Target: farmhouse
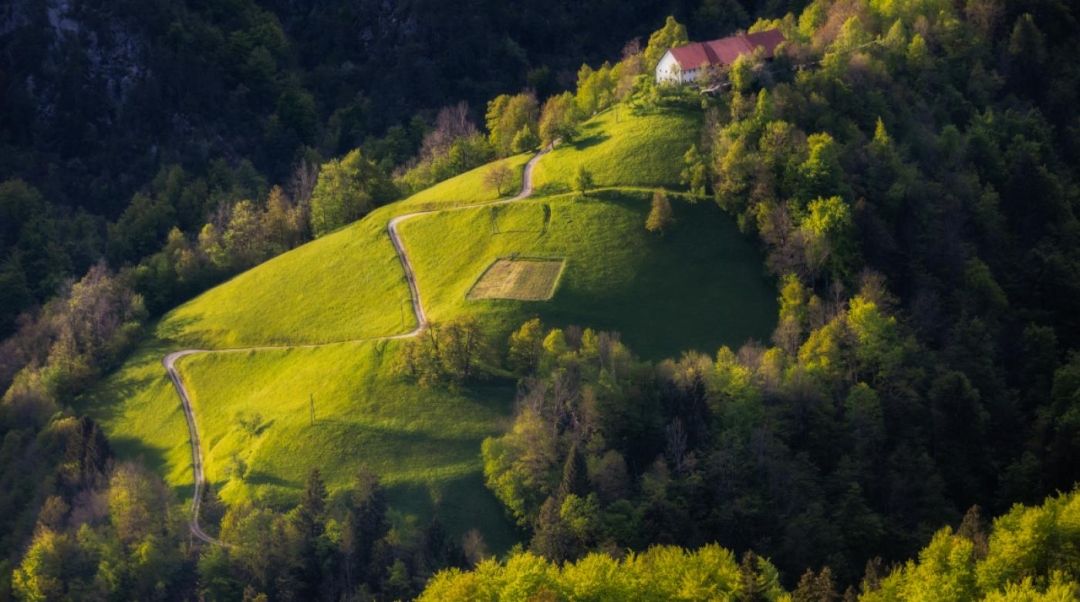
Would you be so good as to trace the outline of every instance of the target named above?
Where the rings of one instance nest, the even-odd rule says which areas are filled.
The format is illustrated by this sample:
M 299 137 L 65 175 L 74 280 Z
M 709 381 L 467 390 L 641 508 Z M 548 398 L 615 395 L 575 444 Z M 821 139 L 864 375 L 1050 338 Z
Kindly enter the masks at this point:
M 696 42 L 672 48 L 665 53 L 656 67 L 655 76 L 657 83 L 690 83 L 695 81 L 710 68 L 722 68 L 730 66 L 738 56 L 752 53 L 758 48 L 762 48 L 766 59 L 773 58 L 776 48 L 786 40 L 778 29 L 746 34 L 740 34 L 705 42 Z

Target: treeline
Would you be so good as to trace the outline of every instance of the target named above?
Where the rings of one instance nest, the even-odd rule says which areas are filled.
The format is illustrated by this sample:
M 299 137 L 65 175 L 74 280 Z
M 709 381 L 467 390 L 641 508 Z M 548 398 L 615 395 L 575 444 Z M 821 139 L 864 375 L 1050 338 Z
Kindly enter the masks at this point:
M 753 65 L 748 80 L 732 79 L 732 92 L 721 96 L 708 121 L 713 124 L 706 139 L 711 187 L 719 203 L 765 243 L 770 268 L 784 284 L 780 323 L 773 342 L 790 358 L 817 363 L 842 385 L 820 391 L 837 407 L 861 380 L 878 391 L 891 436 L 908 429 L 922 442 L 912 447 L 935 467 L 927 472 L 927 483 L 940 479 L 942 496 L 956 513 L 976 502 L 1000 511 L 1016 500 L 1032 502 L 1057 489 L 1071 489 L 1080 476 L 1066 458 L 1076 455 L 1075 429 L 1065 402 L 1080 340 L 1080 306 L 1073 302 L 1080 279 L 1080 223 L 1077 219 L 1075 115 L 1064 108 L 1074 103 L 1080 71 L 1071 59 L 1078 39 L 1074 7 L 1055 2 L 1035 4 L 973 0 L 962 7 L 949 2 L 909 3 L 814 2 L 800 15 L 754 25 L 781 28 L 788 40 L 777 63 Z M 869 273 L 884 277 L 872 301 L 895 316 L 902 343 L 882 348 L 898 372 L 894 376 L 850 370 L 849 348 L 861 359 L 832 308 L 857 309 L 853 296 Z M 872 482 L 860 480 L 862 491 L 871 496 Z
M 188 529 L 188 505 L 177 500 L 172 489 L 154 474 L 132 462 L 113 465 L 104 436 L 87 420 L 58 420 L 41 436 L 42 452 L 62 457 L 61 469 L 49 477 L 56 481 L 55 492 L 44 499 L 29 546 L 16 566 L 4 561 L 4 591 L 21 600 L 149 599 L 264 600 L 395 600 L 415 597 L 435 570 L 470 566 L 486 555 L 482 539 L 474 535 L 466 548 L 451 540 L 438 522 L 420 526 L 409 523 L 390 524 L 384 491 L 374 475 L 361 471 L 352 485 L 329 496 L 317 470 L 309 475 L 298 503 L 285 513 L 244 502 L 225 509 L 211 492 L 207 492 L 203 514 L 223 543 L 208 545 L 193 541 Z
M 0 184 L 0 337 L 15 331 L 17 315 L 43 304 L 67 282 L 104 258 L 115 271 L 135 265 L 137 287 L 154 316 L 228 276 L 301 243 L 358 219 L 376 207 L 498 158 L 573 138 L 580 121 L 630 96 L 645 98 L 651 90 L 651 66 L 668 46 L 686 41 L 685 28 L 671 20 L 653 35 L 644 49 L 636 40 L 624 46 L 621 61 L 594 69 L 584 64 L 576 75 L 576 89 L 539 101 L 535 90 L 497 95 L 487 103 L 481 131 L 465 101 L 440 109 L 430 124 L 421 114 L 378 137 L 367 137 L 351 146 L 301 146 L 285 170 L 261 171 L 254 160 L 227 161 L 218 157 L 191 168 L 177 162 L 166 163 L 115 212 L 94 212 L 87 208 L 73 209 L 50 198 L 58 191 L 47 188 L 45 195 L 26 180 L 15 177 Z M 289 106 L 295 102 L 305 105 L 303 93 L 283 92 L 281 109 L 305 124 L 312 120 Z M 265 18 L 248 16 L 260 24 L 259 35 L 282 36 Z M 341 153 L 341 158 L 322 159 Z
M 691 551 L 669 546 L 656 546 L 640 553 L 630 552 L 618 559 L 603 553 L 592 553 L 575 562 L 556 564 L 527 552 L 511 554 L 505 561 L 486 560 L 471 571 L 449 570 L 435 575 L 419 600 L 491 600 L 513 598 L 568 600 L 592 599 L 631 600 L 791 600 L 795 602 L 831 602 L 842 597 L 828 570 L 806 572 L 789 593 L 778 582 L 776 570 L 766 561 L 748 552 L 738 564 L 732 552 L 713 544 Z M 986 529 L 975 513 L 969 514 L 955 532 L 949 526 L 938 531 L 916 559 L 887 570 L 878 563 L 870 563 L 860 585 L 843 591 L 842 599 L 863 601 L 934 600 L 943 602 L 979 600 L 1070 600 L 1080 596 L 1080 543 L 1072 519 L 1080 505 L 1080 496 L 1076 492 L 1047 499 L 1041 507 L 1016 506 Z
M 139 338 L 146 314 L 141 297 L 102 264 L 96 264 L 82 280 L 68 286 L 63 294 L 49 302 L 35 317 L 24 316 L 17 334 L 0 344 L 0 389 L 5 390 L 0 406 L 0 431 L 3 435 L 0 468 L 0 546 L 6 552 L 4 562 L 10 563 L 21 557 L 35 524 L 58 508 L 90 504 L 90 490 L 98 487 L 107 474 L 111 453 L 102 431 L 91 419 L 73 417 L 67 409 L 75 396 L 123 358 Z
M 429 121 L 450 98 L 478 106 L 504 91 L 528 86 L 544 96 L 571 85 L 581 60 L 600 63 L 626 40 L 647 34 L 672 9 L 704 35 L 718 35 L 748 23 L 754 15 L 782 13 L 789 5 L 687 0 L 659 6 L 640 0 L 618 5 L 552 5 L 529 0 L 511 7 L 488 0 L 465 13 L 430 2 L 385 6 L 374 3 L 333 2 L 307 9 L 285 2 L 192 3 L 157 0 L 135 4 L 100 2 L 61 7 L 51 15 L 42 6 L 27 2 L 15 3 L 0 23 L 0 70 L 6 74 L 5 112 L 0 116 L 0 142 L 6 150 L 0 165 L 0 180 L 19 177 L 42 190 L 45 197 L 60 206 L 114 219 L 127 199 L 165 165 L 176 163 L 199 173 L 214 160 L 247 158 L 267 181 L 282 181 L 305 153 L 313 149 L 328 158 L 364 145 L 395 166 L 416 152 L 419 137 L 414 120 Z
M 512 6 L 488 0 L 466 12 L 428 2 L 400 4 L 332 2 L 306 10 L 285 2 L 184 2 L 155 0 L 141 3 L 89 2 L 49 10 L 40 3 L 17 1 L 0 18 L 0 73 L 4 73 L 4 111 L 0 112 L 0 328 L 0 338 L 11 334 L 18 314 L 48 301 L 68 279 L 78 278 L 104 256 L 115 270 L 159 251 L 173 225 L 192 238 L 228 204 L 265 199 L 271 183 L 281 183 L 295 204 L 301 199 L 288 183 L 296 173 L 358 148 L 387 176 L 401 166 L 430 163 L 433 149 L 424 133 L 446 129 L 439 108 L 464 101 L 482 113 L 487 101 L 508 90 L 530 89 L 541 99 L 573 85 L 581 59 L 599 64 L 626 40 L 645 35 L 672 8 L 703 30 L 718 34 L 749 22 L 751 15 L 777 12 L 783 3 L 764 6 L 707 0 L 686 0 L 660 7 L 642 0 L 617 5 L 553 5 L 529 0 Z M 436 143 L 439 158 L 409 179 L 412 191 L 486 161 L 492 150 L 478 137 L 465 136 L 452 154 Z
M 729 90 L 706 100 L 708 126 L 700 144 L 686 154 L 685 184 L 711 193 L 766 249 L 768 267 L 780 281 L 780 319 L 770 347 L 752 343 L 711 356 L 690 353 L 658 366 L 639 362 L 617 344 L 605 355 L 594 332 L 525 325 L 510 344 L 526 351 L 519 408 L 508 434 L 484 442 L 487 483 L 531 536 L 531 550 L 555 561 L 574 560 L 593 550 L 639 549 L 659 541 L 695 547 L 714 541 L 769 556 L 790 580 L 807 568 L 828 566 L 838 584 L 855 584 L 869 557 L 910 558 L 942 522 L 956 522 L 976 503 L 1000 512 L 1016 501 L 1032 501 L 1077 483 L 1075 409 L 1078 371 L 1076 283 L 1080 281 L 1075 162 L 1075 116 L 1064 109 L 1072 100 L 1080 72 L 1067 57 L 1077 41 L 1071 9 L 1060 3 L 1006 6 L 995 2 L 891 4 L 815 1 L 801 14 L 753 26 L 782 28 L 788 40 L 773 63 L 747 56 L 719 77 Z M 1044 85 L 1033 86 L 1030 70 L 1037 70 Z M 670 94 L 661 86 L 639 96 Z

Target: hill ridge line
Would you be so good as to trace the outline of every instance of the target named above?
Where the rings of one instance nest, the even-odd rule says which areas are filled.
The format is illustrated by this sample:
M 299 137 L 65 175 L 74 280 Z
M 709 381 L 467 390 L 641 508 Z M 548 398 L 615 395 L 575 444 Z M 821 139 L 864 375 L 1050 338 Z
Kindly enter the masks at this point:
M 464 210 L 484 206 L 502 205 L 525 199 L 533 194 L 532 172 L 537 161 L 553 147 L 548 146 L 534 154 L 525 165 L 522 174 L 522 186 L 517 195 L 504 199 L 438 209 L 429 209 L 395 216 L 387 222 L 387 232 L 400 262 L 409 288 L 416 325 L 412 330 L 401 334 L 326 342 L 289 345 L 264 345 L 219 349 L 204 349 L 190 348 L 167 353 L 161 361 L 180 399 L 187 424 L 192 452 L 192 464 L 194 475 L 194 487 L 189 528 L 193 536 L 200 541 L 213 545 L 225 546 L 229 545 L 205 532 L 199 523 L 202 492 L 206 482 L 199 435 L 189 395 L 175 365 L 177 360 L 190 355 L 205 353 L 232 353 L 263 350 L 315 348 L 344 343 L 404 339 L 415 337 L 429 324 L 423 308 L 414 272 L 398 230 L 398 225 L 405 221 L 423 215 Z

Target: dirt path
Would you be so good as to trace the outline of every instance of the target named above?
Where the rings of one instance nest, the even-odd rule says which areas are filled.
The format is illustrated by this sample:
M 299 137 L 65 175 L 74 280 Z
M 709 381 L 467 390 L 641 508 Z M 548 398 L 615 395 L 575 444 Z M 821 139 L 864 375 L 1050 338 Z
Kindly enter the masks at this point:
M 398 231 L 398 225 L 404 221 L 422 215 L 468 209 L 482 206 L 501 205 L 528 198 L 533 192 L 532 174 L 535 163 L 549 150 L 545 148 L 532 157 L 526 164 L 522 173 L 522 186 L 518 194 L 510 198 L 491 202 L 470 204 L 442 209 L 421 211 L 397 216 L 389 221 L 387 227 L 388 234 L 401 263 L 409 289 L 416 325 L 414 329 L 405 333 L 372 339 L 358 339 L 317 344 L 270 346 L 257 346 L 214 350 L 194 349 L 179 350 L 166 355 L 162 362 L 180 400 L 187 423 L 192 451 L 192 462 L 194 477 L 194 489 L 189 526 L 193 536 L 203 542 L 215 545 L 227 545 L 206 533 L 199 524 L 199 517 L 202 493 L 205 487 L 205 477 L 200 439 L 189 395 L 175 366 L 176 361 L 186 356 L 201 353 L 225 353 L 245 351 L 290 348 L 312 348 L 345 342 L 400 339 L 416 336 L 428 323 L 423 307 L 413 268 Z

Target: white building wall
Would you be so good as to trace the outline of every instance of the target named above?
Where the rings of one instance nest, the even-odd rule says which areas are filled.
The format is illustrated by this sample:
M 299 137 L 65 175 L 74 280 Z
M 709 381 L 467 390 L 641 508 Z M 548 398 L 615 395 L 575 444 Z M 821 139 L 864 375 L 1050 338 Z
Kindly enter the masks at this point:
M 656 67 L 655 74 L 655 81 L 658 83 L 689 83 L 695 81 L 700 73 L 702 69 L 695 69 L 683 70 L 669 50 L 663 56 Z

